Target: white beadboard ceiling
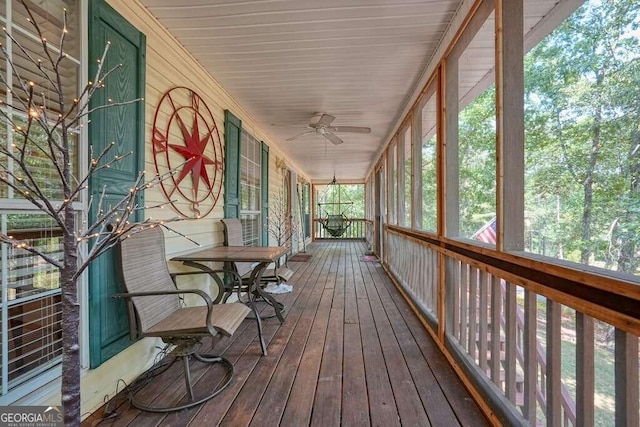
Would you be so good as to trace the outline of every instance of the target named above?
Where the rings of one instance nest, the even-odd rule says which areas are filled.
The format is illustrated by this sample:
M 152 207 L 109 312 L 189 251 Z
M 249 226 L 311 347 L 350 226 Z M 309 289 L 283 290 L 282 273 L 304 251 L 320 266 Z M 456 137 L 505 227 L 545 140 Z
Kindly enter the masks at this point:
M 362 180 L 405 108 L 430 60 L 438 47 L 461 2 L 456 0 L 205 0 L 139 0 L 252 116 L 272 138 L 275 143 L 303 169 L 303 173 L 315 181 L 330 180 L 334 173 L 338 180 Z M 305 131 L 310 119 L 317 112 L 326 112 L 336 117 L 333 126 L 366 126 L 372 129 L 370 134 L 339 133 L 345 143 L 335 146 L 315 133 L 286 142 L 289 137 Z M 526 31 L 535 26 L 558 1 L 528 0 Z M 478 75 L 486 75 L 486 69 Z

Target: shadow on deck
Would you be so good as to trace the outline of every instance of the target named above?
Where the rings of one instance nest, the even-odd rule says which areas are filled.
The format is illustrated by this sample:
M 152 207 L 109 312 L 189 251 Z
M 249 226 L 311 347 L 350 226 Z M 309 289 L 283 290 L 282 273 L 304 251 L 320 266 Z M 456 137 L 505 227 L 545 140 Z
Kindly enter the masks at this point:
M 278 297 L 290 308 L 285 323 L 281 326 L 276 319 L 268 319 L 264 325 L 269 355 L 262 357 L 254 320 L 246 320 L 233 337 L 216 343 L 215 352 L 221 353 L 235 364 L 236 373 L 230 386 L 218 396 L 198 407 L 168 414 L 146 413 L 131 407 L 123 392 L 114 398 L 107 409 L 115 413 L 103 420 L 105 406 L 86 419 L 82 425 L 142 426 L 147 425 L 196 426 L 231 425 L 235 426 L 370 425 L 392 426 L 397 425 L 487 425 L 483 415 L 442 354 L 378 263 L 363 261 L 364 242 L 339 242 L 313 243 L 307 250 L 313 255 L 308 262 L 290 262 L 288 266 L 296 272 L 289 282 L 295 287 L 293 293 Z M 147 388 L 147 399 L 174 399 L 185 394 L 181 368 L 177 364 Z M 193 362 L 192 376 L 197 388 L 211 388 L 222 378 L 219 369 Z

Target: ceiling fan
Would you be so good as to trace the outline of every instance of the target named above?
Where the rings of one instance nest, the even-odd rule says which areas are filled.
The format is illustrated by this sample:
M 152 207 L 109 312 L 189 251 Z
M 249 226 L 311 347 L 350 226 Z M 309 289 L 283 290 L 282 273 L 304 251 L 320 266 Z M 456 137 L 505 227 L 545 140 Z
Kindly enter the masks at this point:
M 287 139 L 288 142 L 304 135 L 313 134 L 321 135 L 335 145 L 342 144 L 343 140 L 334 133 L 358 133 L 367 134 L 371 132 L 371 129 L 367 127 L 345 126 L 331 126 L 331 123 L 335 120 L 334 116 L 324 113 L 316 113 L 312 116 L 308 126 L 309 130 L 294 136 Z

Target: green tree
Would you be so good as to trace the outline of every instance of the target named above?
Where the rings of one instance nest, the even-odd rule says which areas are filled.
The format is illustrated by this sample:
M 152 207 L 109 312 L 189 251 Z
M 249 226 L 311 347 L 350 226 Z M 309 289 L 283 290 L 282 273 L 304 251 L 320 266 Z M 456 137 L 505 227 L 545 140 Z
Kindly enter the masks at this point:
M 460 236 L 470 237 L 495 216 L 496 208 L 496 153 L 495 88 L 493 84 L 461 111 L 459 118 L 459 172 L 460 194 Z
M 637 237 L 634 210 L 637 203 L 637 170 L 634 166 L 634 133 L 637 127 L 637 76 L 638 40 L 634 33 L 638 23 L 638 3 L 630 1 L 586 2 L 526 57 L 527 159 L 527 210 L 534 227 L 553 215 L 553 200 L 561 200 L 562 216 L 556 202 L 555 238 L 560 256 L 566 248 L 570 258 L 577 252 L 576 260 L 586 264 L 593 259 L 614 259 L 620 269 L 634 271 L 637 265 L 623 260 L 634 256 Z M 539 205 L 540 199 L 548 199 L 551 203 Z

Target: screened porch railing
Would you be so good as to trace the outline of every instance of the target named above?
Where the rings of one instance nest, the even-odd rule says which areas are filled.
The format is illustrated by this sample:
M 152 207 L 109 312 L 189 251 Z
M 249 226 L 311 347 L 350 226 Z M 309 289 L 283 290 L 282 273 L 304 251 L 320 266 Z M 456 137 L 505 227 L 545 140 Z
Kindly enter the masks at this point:
M 459 373 L 481 393 L 487 404 L 503 423 L 511 425 L 526 423 L 558 426 L 593 425 L 637 425 L 640 411 L 638 365 L 638 322 L 624 323 L 625 316 L 637 316 L 640 303 L 634 285 L 621 282 L 619 287 L 588 286 L 603 280 L 601 276 L 583 271 L 574 275 L 565 268 L 553 268 L 543 261 L 518 264 L 515 259 L 501 257 L 490 249 L 447 239 L 442 241 L 432 236 L 395 226 L 385 226 L 385 247 L 383 264 L 422 314 L 428 329 L 453 360 Z M 590 316 L 585 312 L 601 317 L 604 321 Z
M 365 239 L 366 235 L 366 225 L 368 221 L 360 218 L 354 219 L 349 219 L 350 223 L 349 227 L 344 232 L 341 236 L 333 236 L 323 227 L 322 220 L 316 217 L 313 221 L 315 226 L 314 239 Z

